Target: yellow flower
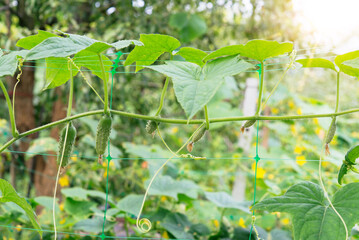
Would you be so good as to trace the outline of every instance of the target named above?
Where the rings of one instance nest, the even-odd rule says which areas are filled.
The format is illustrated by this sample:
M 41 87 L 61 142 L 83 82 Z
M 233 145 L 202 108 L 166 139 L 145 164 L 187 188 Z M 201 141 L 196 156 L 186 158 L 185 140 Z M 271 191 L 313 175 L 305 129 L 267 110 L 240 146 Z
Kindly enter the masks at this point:
M 279 109 L 274 107 L 272 109 L 271 107 L 271 112 L 274 114 L 278 114 L 279 113 Z
M 293 135 L 297 135 L 297 131 L 295 125 L 291 125 L 290 128 L 290 130 Z
M 16 225 L 16 228 L 15 229 L 19 232 L 22 230 L 21 225 Z
M 301 147 L 296 145 L 294 151 L 295 154 L 301 154 L 304 149 Z
M 275 177 L 275 175 L 273 174 L 269 174 L 268 177 L 269 180 L 273 180 Z
M 7 121 L 4 119 L 0 119 L 0 128 L 2 128 L 6 127 Z
M 317 118 L 313 118 L 313 121 L 315 125 L 319 125 L 319 120 Z
M 331 142 L 332 145 L 337 145 L 338 144 L 337 137 L 338 136 L 334 136 L 334 137 Z
M 243 218 L 240 218 L 238 224 L 240 227 L 245 228 L 246 228 L 245 222 Z
M 104 178 L 108 177 L 107 176 L 107 171 L 106 169 L 103 175 Z
M 166 230 L 162 235 L 162 238 L 167 239 L 169 239 L 169 236 Z
M 351 136 L 355 138 L 359 138 L 359 132 L 353 132 L 352 131 Z
M 76 162 L 78 157 L 76 154 L 72 156 L 71 159 L 72 161 Z
M 61 186 L 62 187 L 66 187 L 70 185 L 69 182 L 69 177 L 66 175 L 61 177 L 60 176 L 59 183 Z
M 178 127 L 173 127 L 171 130 L 172 135 L 173 134 L 176 134 L 178 131 L 179 130 Z
M 298 108 L 297 110 L 297 114 L 300 115 L 302 115 L 302 111 L 301 108 Z
M 301 166 L 305 164 L 307 162 L 305 158 L 305 156 L 301 155 L 299 156 L 297 156 L 296 159 L 296 163 Z
M 257 178 L 264 178 L 264 176 L 266 172 L 263 168 L 259 167 L 257 167 Z M 253 163 L 252 166 L 252 170 L 255 171 L 255 167 L 256 163 Z
M 233 160 L 239 160 L 240 156 L 240 154 L 236 153 L 232 155 Z
M 167 200 L 167 197 L 166 196 L 162 196 L 161 198 L 161 202 L 163 202 Z
M 288 105 L 290 109 L 293 109 L 295 105 L 293 101 L 291 99 L 289 102 L 288 100 Z
M 107 167 L 107 161 L 103 161 L 102 165 L 103 167 Z
M 59 206 L 60 211 L 63 211 L 64 209 L 64 203 L 61 203 Z
M 241 134 L 241 132 L 239 131 L 234 131 L 235 134 L 238 138 Z
M 287 218 L 285 218 L 281 220 L 282 224 L 284 225 L 288 225 L 290 222 L 291 221 Z
M 215 219 L 214 221 L 213 219 L 213 223 L 217 229 L 219 226 L 219 221 Z
M 63 224 L 67 221 L 66 220 L 65 217 L 64 219 L 63 219 L 58 223 Z
M 322 161 L 322 165 L 323 167 L 327 167 L 329 164 L 329 162 L 327 161 Z

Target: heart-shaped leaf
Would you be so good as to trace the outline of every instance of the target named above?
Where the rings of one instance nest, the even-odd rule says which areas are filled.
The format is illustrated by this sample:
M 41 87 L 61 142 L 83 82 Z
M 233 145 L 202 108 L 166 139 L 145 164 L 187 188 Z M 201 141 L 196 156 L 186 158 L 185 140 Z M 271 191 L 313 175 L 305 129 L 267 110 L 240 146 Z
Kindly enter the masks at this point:
M 176 39 L 170 36 L 157 34 L 140 34 L 140 40 L 145 46 L 136 46 L 127 57 L 127 58 L 124 64 L 126 66 L 136 62 L 137 66 L 136 67 L 136 72 L 144 68 L 142 65 L 148 66 L 155 62 L 162 54 L 166 52 L 170 53 L 176 49 L 180 46 L 180 42 Z
M 253 65 L 236 57 L 231 56 L 229 57 L 217 59 L 208 63 L 202 68 L 192 63 L 186 62 L 167 61 L 165 65 L 151 66 L 147 67 L 166 75 L 172 78 L 177 99 L 186 113 L 189 119 L 190 119 L 210 101 L 223 82 L 225 77 L 235 75 L 245 71 L 254 67 Z
M 21 39 L 16 43 L 16 46 L 21 47 L 25 49 L 31 49 L 46 39 L 52 37 L 61 37 L 57 35 L 50 32 L 47 32 L 42 30 L 38 30 L 38 34 L 29 36 Z
M 41 228 L 36 219 L 36 215 L 32 208 L 31 207 L 24 198 L 20 197 L 10 183 L 2 179 L 0 179 L 0 190 L 1 192 L 0 203 L 12 202 L 16 204 L 24 210 L 26 214 L 33 226 L 39 233 L 42 237 L 42 232 Z
M 191 62 L 196 64 L 202 67 L 205 63 L 204 64 L 203 58 L 208 55 L 207 53 L 201 50 L 189 47 L 183 47 L 175 54 L 178 55 L 179 55 L 184 58 L 187 62 Z
M 349 62 L 349 66 L 347 63 L 344 64 L 346 61 L 355 59 L 359 57 L 359 50 L 355 51 L 353 51 L 348 53 L 336 56 L 335 60 L 335 64 L 339 67 L 340 71 L 352 76 L 358 77 L 359 76 L 359 72 L 357 68 L 353 67 Z
M 205 59 L 206 60 L 212 59 L 220 56 L 227 55 L 236 55 L 240 54 L 242 56 L 257 60 L 261 62 L 269 58 L 274 57 L 288 53 L 293 50 L 293 44 L 289 42 L 280 43 L 276 41 L 260 40 L 257 39 L 249 41 L 244 45 L 237 45 L 229 46 L 219 49 L 208 55 Z
M 302 59 L 295 61 L 301 64 L 303 68 L 326 68 L 331 69 L 335 71 L 336 71 L 335 64 L 330 61 L 326 59 L 320 58 L 311 58 L 307 59 Z
M 332 240 L 345 239 L 345 229 L 343 224 L 340 219 L 325 199 L 323 191 L 319 185 L 309 182 L 303 182 L 294 185 L 282 196 L 266 199 L 256 204 L 253 208 L 255 210 L 266 210 L 272 212 L 287 212 L 292 216 L 295 240 Z M 334 195 L 332 199 L 333 205 L 344 220 L 349 231 L 359 219 L 359 208 L 357 208 L 359 201 L 359 183 L 351 183 L 338 190 Z

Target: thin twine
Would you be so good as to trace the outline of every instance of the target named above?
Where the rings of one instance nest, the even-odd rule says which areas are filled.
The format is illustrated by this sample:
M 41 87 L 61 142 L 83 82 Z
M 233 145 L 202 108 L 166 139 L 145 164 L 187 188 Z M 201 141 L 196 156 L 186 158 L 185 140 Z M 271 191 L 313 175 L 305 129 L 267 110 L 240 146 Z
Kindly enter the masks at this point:
M 108 203 L 109 183 L 109 170 L 110 162 L 112 158 L 110 154 L 110 138 L 108 141 L 108 152 L 107 161 L 106 180 L 106 196 L 104 214 L 104 218 L 103 222 L 101 238 L 103 239 L 106 237 L 104 231 L 105 233 L 105 228 L 106 218 Z M 113 94 L 114 77 L 116 69 L 118 66 L 120 56 L 121 58 L 122 52 L 120 51 L 116 53 L 117 57 L 114 62 L 112 72 L 111 70 L 112 76 L 111 84 L 110 101 L 109 107 L 111 110 L 112 106 Z M 107 80 L 106 83 L 104 84 L 107 84 Z

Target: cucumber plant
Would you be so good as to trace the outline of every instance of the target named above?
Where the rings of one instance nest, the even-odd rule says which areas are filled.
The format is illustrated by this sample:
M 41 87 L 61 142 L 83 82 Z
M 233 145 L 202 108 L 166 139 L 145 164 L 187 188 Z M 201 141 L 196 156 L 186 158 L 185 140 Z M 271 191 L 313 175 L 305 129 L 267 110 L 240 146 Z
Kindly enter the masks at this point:
M 0 53 L 0 77 L 7 75 L 14 75 L 17 68 L 23 62 L 44 59 L 46 63 L 46 82 L 44 90 L 61 86 L 69 81 L 70 91 L 66 118 L 20 133 L 18 131 L 15 124 L 14 103 L 10 98 L 4 84 L 0 80 L 0 86 L 5 97 L 10 118 L 12 138 L 0 147 L 0 153 L 21 138 L 61 124 L 67 124 L 60 132 L 57 183 L 61 169 L 67 165 L 76 139 L 76 130 L 73 125 L 75 119 L 95 115 L 103 115 L 98 124 L 95 148 L 100 160 L 105 153 L 112 127 L 112 115 L 147 120 L 146 131 L 150 134 L 157 132 L 166 147 L 172 154 L 161 166 L 150 180 L 136 222 L 140 231 L 147 232 L 151 229 L 151 222 L 145 218 L 141 218 L 141 214 L 147 194 L 154 180 L 164 166 L 174 157 L 196 159 L 207 159 L 203 157 L 196 157 L 189 154 L 180 154 L 185 146 L 190 153 L 193 149 L 193 144 L 199 141 L 210 129 L 211 123 L 228 122 L 244 122 L 241 128 L 242 132 L 261 120 L 292 120 L 314 118 L 333 118 L 324 143 L 329 154 L 329 145 L 335 134 L 338 116 L 355 112 L 359 112 L 358 108 L 339 112 L 339 78 L 342 73 L 359 77 L 359 50 L 335 57 L 335 63 L 328 60 L 319 58 L 297 60 L 304 67 L 316 67 L 329 69 L 337 73 L 337 89 L 335 111 L 331 113 L 290 116 L 262 116 L 261 111 L 267 100 L 263 102 L 262 98 L 264 89 L 266 67 L 265 63 L 268 59 L 285 54 L 291 54 L 291 66 L 295 56 L 292 43 L 262 40 L 252 40 L 244 44 L 223 47 L 209 54 L 199 49 L 188 47 L 182 47 L 178 40 L 170 36 L 155 34 L 141 34 L 140 40 L 125 40 L 109 43 L 74 34 L 39 31 L 36 35 L 26 37 L 18 41 L 17 46 L 25 49 L 6 54 Z M 349 205 L 338 207 L 338 203 L 346 193 L 358 189 L 355 183 L 346 185 L 335 194 L 332 203 L 327 195 L 328 205 L 324 200 L 324 187 L 306 182 L 292 187 L 281 197 L 266 199 L 254 205 L 254 210 L 282 211 L 292 214 L 296 239 L 315 239 L 311 236 L 320 236 L 316 239 L 334 239 L 332 234 L 323 232 L 323 225 L 310 225 L 303 221 L 306 217 L 304 210 L 320 209 L 310 213 L 308 219 L 314 219 L 316 223 L 327 221 L 342 222 L 344 225 L 336 224 L 337 236 L 341 237 L 348 234 L 347 226 L 352 227 L 358 220 L 356 216 L 348 214 L 346 210 Z M 109 73 L 113 65 L 111 59 L 102 53 L 110 49 L 118 50 L 131 46 L 135 46 L 124 62 L 125 67 L 136 62 L 136 72 L 147 69 L 158 72 L 166 76 L 157 110 L 154 115 L 146 115 L 111 109 L 109 105 Z M 259 89 L 256 113 L 252 116 L 241 116 L 210 118 L 207 106 L 226 79 L 248 71 L 257 71 L 259 76 Z M 73 115 L 71 113 L 74 89 L 73 79 L 79 72 L 103 104 L 103 108 Z M 161 136 L 159 128 L 160 123 L 200 125 L 184 145 L 176 151 L 171 150 Z M 186 117 L 182 119 L 159 117 L 163 110 L 166 92 L 172 82 L 175 96 Z M 358 149 L 357 146 L 347 152 L 337 180 L 341 184 L 344 176 L 350 170 L 357 171 L 354 167 Z M 99 94 L 82 73 L 82 68 L 86 68 L 94 75 L 101 79 L 103 84 L 103 93 Z M 40 226 L 34 222 L 35 216 L 26 211 L 33 225 L 41 232 Z M 56 238 L 55 204 L 57 200 L 54 196 L 53 207 L 53 219 Z M 1 194 L 14 193 L 13 189 L 5 187 Z M 163 63 L 157 65 L 157 61 L 164 59 L 162 55 L 169 56 Z M 204 116 L 203 120 L 198 117 L 200 111 Z M 322 214 L 328 208 L 329 215 Z M 16 198 L 12 201 L 16 203 L 20 201 Z M 293 209 L 293 204 L 303 204 L 297 206 Z M 182 59 L 175 62 L 174 57 Z M 276 90 L 275 86 L 269 96 Z M 54 193 L 58 188 L 56 183 Z M 309 236 L 305 231 L 313 234 Z

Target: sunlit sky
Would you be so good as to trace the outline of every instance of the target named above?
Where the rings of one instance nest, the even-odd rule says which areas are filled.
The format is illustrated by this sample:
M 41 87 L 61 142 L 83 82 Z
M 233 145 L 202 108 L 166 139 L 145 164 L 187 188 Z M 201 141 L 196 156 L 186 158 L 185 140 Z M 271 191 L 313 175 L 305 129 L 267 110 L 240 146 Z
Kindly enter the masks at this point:
M 315 41 L 320 45 L 329 47 L 334 46 L 338 52 L 345 52 L 359 49 L 359 0 L 293 0 L 294 9 L 295 9 L 297 13 L 296 20 L 302 24 L 304 30 L 314 32 Z

